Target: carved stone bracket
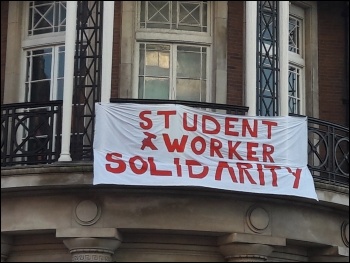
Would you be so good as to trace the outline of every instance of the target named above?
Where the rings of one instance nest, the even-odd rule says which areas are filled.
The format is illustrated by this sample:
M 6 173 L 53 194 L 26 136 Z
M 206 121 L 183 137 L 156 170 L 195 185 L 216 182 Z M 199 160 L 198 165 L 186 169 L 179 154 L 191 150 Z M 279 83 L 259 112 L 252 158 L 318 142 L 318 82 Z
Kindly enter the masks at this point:
M 121 242 L 115 239 L 99 238 L 70 238 L 63 241 L 66 246 L 70 251 L 72 255 L 72 262 L 112 262 L 112 257 L 115 251 L 119 246 Z
M 274 246 L 286 246 L 286 240 L 282 238 L 250 234 L 238 233 L 233 233 L 220 237 L 218 240 L 219 249 L 225 258 L 228 262 L 262 262 L 267 261 L 269 255 L 273 252 Z

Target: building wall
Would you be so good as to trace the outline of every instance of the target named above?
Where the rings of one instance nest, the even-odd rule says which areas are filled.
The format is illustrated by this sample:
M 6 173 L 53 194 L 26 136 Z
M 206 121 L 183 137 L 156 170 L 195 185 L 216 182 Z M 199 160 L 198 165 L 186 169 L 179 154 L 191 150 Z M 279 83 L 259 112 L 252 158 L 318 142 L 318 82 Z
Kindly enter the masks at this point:
M 319 42 L 319 88 L 320 108 L 319 110 L 320 114 L 319 118 L 343 125 L 346 125 L 346 108 L 343 102 L 346 92 L 346 69 L 346 47 L 346 29 L 345 27 L 346 19 L 343 15 L 346 7 L 346 2 L 336 1 L 318 1 L 318 20 Z
M 7 37 L 8 17 L 8 1 L 1 1 L 1 104 L 3 103 L 4 93 L 5 71 L 6 57 Z
M 244 1 L 228 1 L 228 23 L 227 30 L 228 28 L 227 36 L 228 34 L 227 49 L 227 104 L 244 105 L 243 92 L 244 86 L 243 79 L 244 57 L 244 49 L 243 51 L 244 42 L 243 38 L 244 34 L 243 32 L 244 28 Z

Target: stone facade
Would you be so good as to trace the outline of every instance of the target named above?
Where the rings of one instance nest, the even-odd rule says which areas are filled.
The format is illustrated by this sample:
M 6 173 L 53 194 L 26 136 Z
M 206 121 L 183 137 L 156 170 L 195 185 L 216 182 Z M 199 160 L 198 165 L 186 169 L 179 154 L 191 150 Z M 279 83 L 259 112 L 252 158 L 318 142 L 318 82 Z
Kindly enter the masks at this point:
M 339 261 L 348 261 L 348 189 L 317 186 L 318 201 L 292 197 L 231 192 L 198 188 L 158 187 L 92 186 L 92 166 L 76 164 L 33 166 L 32 168 L 2 168 L 2 227 L 2 243 L 11 245 L 2 246 L 2 257 L 8 261 L 39 261 L 44 257 L 48 262 L 57 259 L 79 261 L 109 261 L 113 260 L 122 261 L 224 261 L 237 262 L 294 260 L 299 261 L 332 259 Z

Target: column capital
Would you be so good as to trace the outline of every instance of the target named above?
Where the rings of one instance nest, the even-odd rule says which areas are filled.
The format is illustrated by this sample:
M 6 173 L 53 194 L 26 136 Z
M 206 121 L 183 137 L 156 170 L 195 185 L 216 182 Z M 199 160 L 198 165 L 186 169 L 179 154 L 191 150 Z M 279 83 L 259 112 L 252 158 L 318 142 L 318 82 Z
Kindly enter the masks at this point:
M 77 238 L 69 238 L 62 241 L 68 249 L 72 255 L 72 262 L 112 262 L 112 257 L 115 251 L 119 246 L 121 244 L 120 240 L 115 239 L 101 238 L 92 238 L 81 237 Z
M 272 252 L 274 246 L 285 246 L 286 242 L 285 238 L 274 237 L 254 234 L 236 233 L 232 233 L 219 237 L 218 242 L 219 248 L 221 252 L 228 262 L 261 262 L 266 261 L 268 257 Z
M 219 247 L 220 250 L 228 262 L 262 262 L 266 261 L 268 256 L 272 253 L 273 247 L 269 245 L 258 244 L 238 243 L 230 243 L 228 244 L 224 244 Z

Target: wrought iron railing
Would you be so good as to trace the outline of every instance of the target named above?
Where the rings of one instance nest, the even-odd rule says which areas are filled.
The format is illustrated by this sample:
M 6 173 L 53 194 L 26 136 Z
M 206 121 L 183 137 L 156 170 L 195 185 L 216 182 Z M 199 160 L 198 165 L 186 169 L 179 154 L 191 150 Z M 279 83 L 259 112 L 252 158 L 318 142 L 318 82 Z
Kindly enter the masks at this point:
M 1 167 L 17 165 L 43 164 L 52 163 L 58 160 L 60 149 L 61 134 L 62 114 L 62 101 L 53 101 L 42 103 L 18 103 L 1 105 Z
M 1 118 L 2 127 L 1 134 L 1 166 L 25 165 L 35 164 L 52 163 L 57 161 L 60 153 L 61 131 L 62 116 L 61 112 L 62 108 L 62 101 L 54 101 L 45 103 L 21 103 L 2 105 L 1 108 L 2 113 Z M 308 165 L 315 181 L 333 185 L 349 187 L 349 128 L 325 121 L 309 117 L 308 120 Z M 223 104 L 173 100 L 155 100 L 123 99 L 119 98 L 109 100 L 113 103 L 169 104 L 180 104 L 193 107 L 224 111 L 228 114 L 246 115 L 248 107 Z M 74 138 L 72 136 L 71 145 L 75 145 Z
M 349 128 L 344 127 L 336 124 L 314 118 L 308 116 L 308 166 L 313 176 L 315 182 L 321 182 L 334 185 L 349 187 Z

